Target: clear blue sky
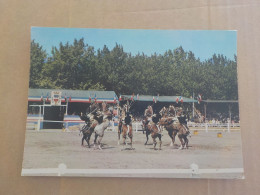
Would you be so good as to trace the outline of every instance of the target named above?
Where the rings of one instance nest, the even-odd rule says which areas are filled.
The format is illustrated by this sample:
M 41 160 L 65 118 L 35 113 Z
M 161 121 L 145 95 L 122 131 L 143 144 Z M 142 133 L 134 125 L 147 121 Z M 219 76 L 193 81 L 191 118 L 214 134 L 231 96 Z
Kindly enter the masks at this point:
M 60 42 L 64 43 L 68 42 L 72 44 L 74 39 L 79 39 L 83 37 L 86 43 L 91 46 L 94 46 L 95 50 L 100 48 L 102 49 L 105 44 L 111 50 L 115 45 L 117 43 L 123 46 L 125 52 L 131 52 L 133 56 L 139 52 L 149 55 L 155 53 L 162 54 L 168 49 L 172 50 L 180 46 L 182 46 L 185 51 L 192 51 L 195 55 L 195 57 L 204 60 L 210 58 L 214 53 L 223 55 L 230 59 L 234 59 L 234 57 L 237 53 L 237 35 L 236 31 L 219 31 L 179 30 L 141 30 L 119 29 L 98 29 L 76 28 L 60 28 L 38 27 L 31 27 L 31 39 L 39 43 L 49 55 L 53 46 L 58 47 Z

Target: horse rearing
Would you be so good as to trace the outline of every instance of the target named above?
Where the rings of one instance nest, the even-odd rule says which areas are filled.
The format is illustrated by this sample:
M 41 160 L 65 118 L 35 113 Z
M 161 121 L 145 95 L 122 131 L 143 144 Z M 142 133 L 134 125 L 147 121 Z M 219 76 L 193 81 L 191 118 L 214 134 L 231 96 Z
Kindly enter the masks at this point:
M 145 145 L 146 145 L 148 141 L 148 137 L 151 133 L 151 136 L 153 140 L 154 151 L 155 149 L 156 151 L 156 144 L 157 146 L 156 138 L 159 138 L 159 150 L 161 150 L 162 141 L 161 138 L 162 136 L 160 130 L 160 126 L 159 128 L 158 123 L 159 121 L 161 116 L 158 114 L 157 114 L 152 117 L 152 121 L 149 121 L 147 118 L 144 123 L 144 124 L 146 135 L 146 139 L 147 139 L 145 143 Z
M 126 145 L 127 145 L 126 140 L 127 135 L 130 139 L 130 145 L 132 150 L 132 141 L 133 137 L 132 124 L 132 120 L 130 115 L 128 111 L 126 114 L 126 116 L 122 121 L 122 130 L 123 144 Z

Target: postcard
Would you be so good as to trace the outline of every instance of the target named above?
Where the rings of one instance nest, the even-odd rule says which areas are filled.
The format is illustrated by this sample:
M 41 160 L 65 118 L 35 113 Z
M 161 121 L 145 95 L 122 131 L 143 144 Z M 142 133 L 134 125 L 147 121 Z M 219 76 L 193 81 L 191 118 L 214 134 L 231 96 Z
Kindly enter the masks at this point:
M 26 132 L 22 170 L 22 176 L 124 177 L 173 178 L 244 179 L 238 94 L 237 69 L 237 31 L 213 30 L 163 30 L 117 29 L 64 28 L 44 27 L 31 27 L 30 70 Z

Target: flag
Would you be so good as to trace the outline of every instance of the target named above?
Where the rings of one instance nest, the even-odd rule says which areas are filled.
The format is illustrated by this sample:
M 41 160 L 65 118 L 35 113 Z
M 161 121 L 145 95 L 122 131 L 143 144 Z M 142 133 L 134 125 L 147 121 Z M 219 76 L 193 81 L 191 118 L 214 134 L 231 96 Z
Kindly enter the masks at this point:
M 47 93 L 47 97 L 46 101 L 48 102 L 49 101 L 49 97 Z
M 95 93 L 94 101 L 95 99 L 95 104 L 97 102 L 97 98 Z
M 70 103 L 72 99 L 70 95 L 69 100 Z
M 181 95 L 180 98 L 181 103 L 183 103 L 183 99 Z
M 134 93 L 131 97 L 131 101 L 135 100 L 134 99 Z
M 157 101 L 159 101 L 159 95 L 158 93 L 156 100 Z
M 155 99 L 153 95 L 153 101 L 155 104 Z
M 202 101 L 202 97 L 200 93 L 199 96 L 199 100 Z
M 43 101 L 43 94 L 41 97 L 41 101 Z
M 198 94 L 197 101 L 198 99 L 198 103 L 199 105 L 202 100 L 201 94 Z
M 123 100 L 122 99 L 121 95 L 120 94 L 119 101 Z
M 179 97 L 176 98 L 176 103 L 180 102 L 179 101 Z
M 89 102 L 91 102 L 91 96 L 89 94 Z
M 114 104 L 116 104 L 116 95 L 114 95 Z
M 139 100 L 139 94 L 137 94 L 137 100 Z

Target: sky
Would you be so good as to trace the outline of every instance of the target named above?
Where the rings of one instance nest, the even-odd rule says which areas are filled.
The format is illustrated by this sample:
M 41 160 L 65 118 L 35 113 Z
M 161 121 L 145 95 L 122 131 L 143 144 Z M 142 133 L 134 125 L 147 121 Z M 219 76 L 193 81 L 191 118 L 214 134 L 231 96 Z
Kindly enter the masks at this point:
M 46 52 L 50 55 L 53 46 L 58 47 L 61 41 L 64 44 L 68 42 L 72 44 L 75 38 L 76 39 L 84 38 L 85 43 L 94 47 L 96 51 L 100 48 L 101 50 L 105 44 L 109 49 L 113 49 L 116 43 L 123 46 L 125 52 L 130 53 L 135 56 L 138 52 L 143 53 L 149 56 L 154 53 L 161 54 L 168 50 L 173 50 L 181 45 L 185 51 L 191 51 L 195 54 L 195 58 L 199 58 L 203 61 L 212 57 L 213 53 L 222 54 L 233 61 L 235 55 L 237 55 L 237 31 L 209 30 L 149 30 L 125 29 L 99 29 L 77 28 L 65 28 L 43 27 L 31 27 L 31 39 L 40 44 Z

